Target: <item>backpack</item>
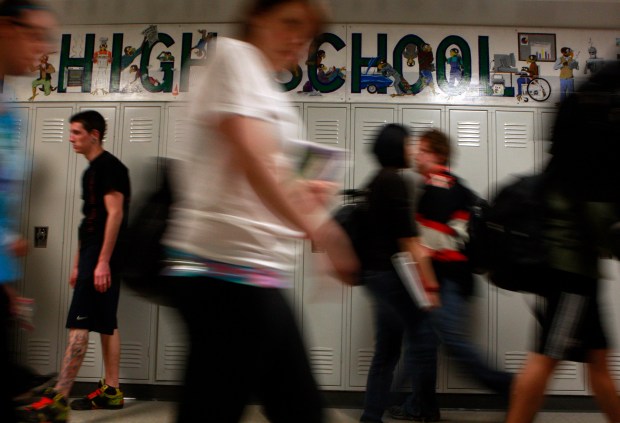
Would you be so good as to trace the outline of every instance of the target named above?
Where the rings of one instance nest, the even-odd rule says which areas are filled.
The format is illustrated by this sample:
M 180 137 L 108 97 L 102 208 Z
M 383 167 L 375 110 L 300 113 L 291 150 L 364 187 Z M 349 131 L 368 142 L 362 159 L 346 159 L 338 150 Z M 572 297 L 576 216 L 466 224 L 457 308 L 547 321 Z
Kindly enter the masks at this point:
M 488 256 L 486 248 L 486 223 L 485 219 L 488 213 L 489 205 L 488 201 L 478 196 L 474 192 L 470 191 L 471 195 L 469 210 L 470 214 L 467 228 L 468 236 L 468 240 L 465 244 L 464 253 L 467 257 L 472 273 L 483 274 L 487 272 L 488 264 Z
M 367 190 L 353 189 L 343 191 L 343 195 L 351 200 L 337 208 L 333 215 L 334 220 L 341 226 L 348 237 L 359 259 L 362 246 L 368 212 L 368 194 Z
M 173 195 L 169 178 L 170 167 L 172 163 L 169 158 L 164 164 L 165 168 L 163 180 L 158 184 L 157 188 L 148 195 L 143 203 L 138 206 L 138 211 L 130 222 L 126 235 L 121 241 L 123 250 L 131 258 L 126 259 L 121 269 L 121 278 L 124 284 L 139 295 L 144 297 L 157 304 L 170 305 L 171 303 L 166 281 L 158 275 L 162 267 L 161 262 L 164 256 L 164 249 L 160 242 L 166 230 L 169 214 L 173 199 Z
M 473 231 L 478 240 L 483 266 L 488 272 L 491 282 L 501 288 L 513 291 L 531 292 L 535 293 L 540 292 L 539 278 L 537 276 L 547 267 L 547 253 L 543 239 L 543 231 L 545 207 L 544 196 L 544 178 L 542 174 L 523 176 L 502 188 L 480 218 L 483 222 Z

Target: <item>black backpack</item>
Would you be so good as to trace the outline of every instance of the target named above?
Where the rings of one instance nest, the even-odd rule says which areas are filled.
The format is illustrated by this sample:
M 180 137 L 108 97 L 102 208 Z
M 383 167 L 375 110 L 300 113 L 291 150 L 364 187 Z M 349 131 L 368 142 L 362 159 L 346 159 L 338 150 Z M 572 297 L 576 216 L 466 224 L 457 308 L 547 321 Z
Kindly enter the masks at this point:
M 163 165 L 165 170 L 163 177 L 156 189 L 149 194 L 143 203 L 138 205 L 138 211 L 130 222 L 126 234 L 121 241 L 122 247 L 128 257 L 121 268 L 121 277 L 124 284 L 139 295 L 159 304 L 170 305 L 171 300 L 167 282 L 159 274 L 162 267 L 161 261 L 164 256 L 164 249 L 160 242 L 166 230 L 170 210 L 173 200 L 173 193 L 169 174 L 173 161 L 167 158 Z
M 363 241 L 368 213 L 368 191 L 360 189 L 352 189 L 350 190 L 345 190 L 341 193 L 347 198 L 347 202 L 339 207 L 333 214 L 334 220 L 343 228 L 351 243 L 359 259 Z
M 488 201 L 481 197 L 470 191 L 471 196 L 469 210 L 470 214 L 467 228 L 468 234 L 468 240 L 465 244 L 464 253 L 467 257 L 470 268 L 472 273 L 483 274 L 488 271 L 488 257 L 486 241 L 486 218 L 488 213 L 489 205 Z
M 513 291 L 532 292 L 540 292 L 539 276 L 547 265 L 547 253 L 543 238 L 543 230 L 545 209 L 544 194 L 544 174 L 538 174 L 523 177 L 503 187 L 484 212 L 474 235 L 478 240 L 483 266 L 488 272 L 491 282 L 501 288 Z

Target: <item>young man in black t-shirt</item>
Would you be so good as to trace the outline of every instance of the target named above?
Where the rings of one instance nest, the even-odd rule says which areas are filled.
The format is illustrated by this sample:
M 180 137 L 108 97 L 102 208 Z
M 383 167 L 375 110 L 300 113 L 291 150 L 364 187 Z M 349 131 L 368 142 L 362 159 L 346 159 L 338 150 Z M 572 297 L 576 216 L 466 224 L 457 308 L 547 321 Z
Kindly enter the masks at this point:
M 117 239 L 126 226 L 130 193 L 130 186 L 127 168 L 115 157 L 104 149 L 102 143 L 105 132 L 105 119 L 96 111 L 85 111 L 71 117 L 70 141 L 76 153 L 83 155 L 90 162 L 82 177 L 83 218 L 79 228 L 79 249 L 76 255 L 69 282 L 74 291 L 66 325 L 69 330 L 69 339 L 58 381 L 55 387 L 47 390 L 41 400 L 23 408 L 22 412 L 54 416 L 67 412 L 66 400 L 83 361 L 88 345 L 89 331 L 100 332 L 106 378 L 99 383 L 98 388 L 87 396 L 71 403 L 71 409 L 83 410 L 98 408 L 117 409 L 124 407 L 123 395 L 119 388 L 120 341 L 116 318 L 120 288 L 118 273 L 119 255 L 115 248 Z

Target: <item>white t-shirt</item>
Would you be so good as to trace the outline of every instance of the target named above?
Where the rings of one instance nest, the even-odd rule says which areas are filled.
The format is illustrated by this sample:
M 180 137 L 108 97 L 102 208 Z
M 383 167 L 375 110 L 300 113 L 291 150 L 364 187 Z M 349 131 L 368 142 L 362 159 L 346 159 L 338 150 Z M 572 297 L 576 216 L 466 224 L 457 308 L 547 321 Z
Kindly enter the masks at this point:
M 277 165 L 274 171 L 281 183 L 291 176 L 289 161 L 286 157 L 287 141 L 296 139 L 298 117 L 274 77 L 265 58 L 259 50 L 250 44 L 241 41 L 218 37 L 214 55 L 204 71 L 202 83 L 190 107 L 191 126 L 188 141 L 175 152 L 183 161 L 175 183 L 177 197 L 169 227 L 163 241 L 167 246 L 208 259 L 235 265 L 276 271 L 288 276 L 292 274 L 296 251 L 294 237 L 299 235 L 265 207 L 242 173 L 232 168 L 234 158 L 228 142 L 213 126 L 218 121 L 212 118 L 224 112 L 258 119 L 271 123 L 282 148 L 271 157 Z

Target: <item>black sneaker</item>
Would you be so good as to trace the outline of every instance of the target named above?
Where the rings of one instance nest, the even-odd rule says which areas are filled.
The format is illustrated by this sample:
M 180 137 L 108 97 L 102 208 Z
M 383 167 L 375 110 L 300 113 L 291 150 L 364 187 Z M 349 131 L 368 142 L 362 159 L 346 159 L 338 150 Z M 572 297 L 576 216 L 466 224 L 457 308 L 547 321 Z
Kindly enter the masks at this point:
M 396 420 L 403 420 L 421 422 L 440 422 L 440 412 L 433 413 L 428 415 L 415 415 L 408 413 L 404 407 L 400 406 L 393 406 L 388 409 L 389 416 Z
M 122 391 L 119 389 L 106 385 L 103 380 L 99 380 L 97 389 L 86 396 L 82 398 L 72 401 L 70 405 L 72 410 L 112 409 L 111 410 L 124 408 L 124 399 Z

